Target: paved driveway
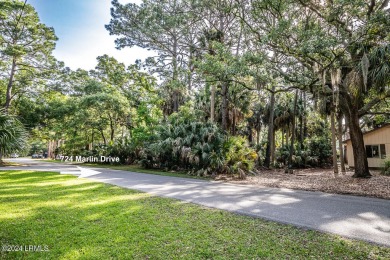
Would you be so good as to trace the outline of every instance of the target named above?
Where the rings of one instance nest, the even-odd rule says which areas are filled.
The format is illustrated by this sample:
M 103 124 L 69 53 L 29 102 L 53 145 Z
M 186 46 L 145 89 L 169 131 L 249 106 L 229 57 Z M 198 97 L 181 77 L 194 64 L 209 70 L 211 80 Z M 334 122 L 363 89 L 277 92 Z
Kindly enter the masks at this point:
M 83 177 L 106 183 L 150 193 L 155 195 L 177 199 L 206 206 L 289 224 L 336 234 L 355 239 L 359 239 L 390 246 L 390 200 L 343 195 L 337 195 L 318 192 L 313 192 L 274 188 L 261 188 L 250 186 L 228 184 L 219 182 L 136 173 L 131 172 L 98 168 L 89 168 L 53 163 L 44 163 L 35 161 L 31 165 L 27 159 L 25 167 L 13 167 L 13 169 L 48 170 L 77 175 L 81 173 Z

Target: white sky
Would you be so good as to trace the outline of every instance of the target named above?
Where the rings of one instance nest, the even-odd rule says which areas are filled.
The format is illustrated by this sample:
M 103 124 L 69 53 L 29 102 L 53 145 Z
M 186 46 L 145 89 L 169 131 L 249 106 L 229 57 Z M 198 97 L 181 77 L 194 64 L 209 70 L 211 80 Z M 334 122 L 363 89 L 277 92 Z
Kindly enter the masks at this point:
M 74 70 L 81 68 L 87 70 L 93 69 L 96 65 L 96 57 L 107 54 L 128 65 L 133 64 L 136 59 L 144 59 L 154 53 L 137 47 L 116 50 L 114 41 L 117 36 L 110 36 L 104 25 L 108 24 L 111 18 L 110 12 L 111 4 L 111 0 L 28 0 L 27 2 L 35 7 L 43 23 L 55 29 L 56 34 L 59 39 L 54 54 L 57 59 L 66 63 L 64 64 Z M 139 4 L 142 0 L 127 1 L 123 0 L 120 2 L 131 2 Z

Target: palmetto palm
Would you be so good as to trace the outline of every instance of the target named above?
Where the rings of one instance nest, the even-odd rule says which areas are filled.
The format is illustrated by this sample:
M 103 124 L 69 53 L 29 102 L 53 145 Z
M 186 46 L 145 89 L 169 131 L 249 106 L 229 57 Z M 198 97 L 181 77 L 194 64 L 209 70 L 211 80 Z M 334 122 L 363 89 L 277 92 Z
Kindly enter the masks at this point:
M 5 111 L 0 111 L 0 161 L 1 159 L 1 155 L 6 154 L 13 152 L 17 152 L 21 151 L 26 148 L 27 142 L 27 133 L 22 123 L 13 116 L 7 114 L 3 112 Z

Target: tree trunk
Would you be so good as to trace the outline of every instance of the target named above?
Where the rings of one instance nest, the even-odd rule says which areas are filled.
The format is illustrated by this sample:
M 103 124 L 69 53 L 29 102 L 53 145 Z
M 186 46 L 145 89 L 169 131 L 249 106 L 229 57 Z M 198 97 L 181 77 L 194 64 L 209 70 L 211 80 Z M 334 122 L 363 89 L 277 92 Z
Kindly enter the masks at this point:
M 188 83 L 187 90 L 188 90 L 188 94 L 191 95 L 192 89 L 192 77 L 194 69 L 194 64 L 193 66 L 194 60 L 194 49 L 193 51 L 192 47 L 194 44 L 192 40 L 191 41 L 191 42 L 189 50 L 189 56 L 188 63 L 189 61 L 188 68 L 189 70 L 187 79 Z
M 303 139 L 307 138 L 308 134 L 307 122 L 307 118 L 305 115 L 303 118 L 303 137 L 304 137 Z M 307 107 L 306 96 L 306 92 L 303 92 L 303 108 L 306 113 Z
M 115 129 L 112 123 L 110 125 L 110 131 L 111 129 L 110 134 L 110 140 L 113 141 L 114 139 L 115 133 Z
M 115 133 L 115 131 L 114 118 L 109 114 L 108 114 L 110 121 L 110 141 L 113 142 Z
M 91 146 L 91 150 L 93 150 L 94 146 L 94 131 L 92 128 L 92 133 Z
M 14 79 L 14 77 L 16 70 L 16 58 L 13 58 L 10 75 L 7 86 L 6 95 L 6 99 L 4 107 L 5 113 L 8 113 L 8 110 L 10 106 L 12 98 L 12 91 Z
M 359 123 L 359 119 L 357 111 L 350 110 L 350 113 L 346 115 L 350 132 L 350 135 L 352 146 L 354 161 L 355 172 L 353 177 L 360 178 L 366 178 L 371 177 L 368 166 L 368 162 L 366 154 L 363 136 Z
M 338 119 L 338 140 L 340 155 L 340 162 L 341 170 L 342 174 L 345 174 L 346 170 L 345 168 L 344 155 L 343 145 L 342 136 L 342 117 L 341 115 Z
M 286 145 L 290 144 L 289 143 L 289 136 L 290 128 L 289 130 L 289 125 L 288 123 L 286 130 Z
M 104 141 L 104 144 L 107 145 L 107 142 L 106 138 L 102 129 L 100 129 L 100 132 Z
M 274 113 L 275 99 L 275 95 L 274 90 L 275 92 L 275 87 L 273 84 L 270 100 L 270 111 L 268 121 L 268 127 L 267 142 L 266 153 L 264 162 L 264 166 L 268 168 L 270 167 L 271 163 L 271 156 L 273 144 L 274 137 L 273 139 L 274 129 Z
M 173 110 L 174 112 L 178 112 L 179 106 L 179 91 L 177 88 L 178 74 L 177 55 L 177 39 L 178 38 L 174 37 L 173 46 L 173 55 L 172 59 L 173 73 L 172 80 L 174 84 L 173 95 Z
M 227 130 L 228 110 L 228 96 L 227 98 L 228 92 L 228 87 L 226 82 L 222 82 L 222 119 L 222 128 L 225 132 Z
M 297 89 L 295 93 L 294 104 L 294 110 L 292 118 L 292 123 L 291 140 L 290 151 L 288 163 L 288 168 L 291 169 L 292 167 L 292 159 L 294 152 L 295 133 L 296 125 L 296 116 L 297 105 L 298 91 Z
M 260 123 L 257 127 L 256 132 L 256 144 L 259 145 L 260 143 L 260 137 L 261 127 Z
M 111 127 L 110 140 L 113 141 L 114 139 L 114 135 L 115 131 L 114 127 Z
M 248 141 L 251 146 L 253 143 L 253 135 L 251 126 L 249 126 L 249 123 L 247 127 L 248 133 Z
M 51 158 L 52 151 L 52 147 L 51 142 L 53 141 L 49 140 L 48 143 L 47 147 L 48 153 L 48 157 Z
M 331 119 L 331 130 L 332 146 L 332 150 L 333 168 L 335 176 L 338 174 L 337 154 L 336 145 L 336 134 L 335 123 L 335 119 L 333 109 L 335 108 L 332 108 L 332 111 L 330 115 Z
M 372 176 L 369 171 L 368 164 L 363 136 L 359 123 L 359 119 L 358 108 L 354 105 L 355 103 L 351 96 L 340 91 L 340 100 L 339 104 L 344 116 L 346 121 L 346 125 L 349 129 L 350 139 L 351 139 L 354 162 L 355 173 L 354 173 L 353 177 L 360 178 L 367 178 Z
M 173 95 L 173 110 L 174 112 L 178 112 L 179 108 L 179 94 L 177 90 L 175 88 Z
M 211 88 L 211 92 L 210 109 L 210 120 L 213 124 L 215 121 L 215 95 L 216 89 L 214 84 L 212 84 Z
M 302 111 L 301 111 L 299 119 L 299 125 L 300 127 L 299 132 L 300 134 L 299 139 L 300 147 L 299 145 L 300 150 L 303 150 L 304 148 L 304 116 L 305 110 L 304 110 Z M 302 103 L 305 102 L 303 98 L 303 91 L 301 91 L 300 94 L 300 99 Z
M 232 135 L 235 136 L 236 134 L 236 110 L 233 108 L 232 114 L 233 113 L 232 128 Z
M 273 131 L 273 135 L 272 133 L 273 138 L 271 150 L 270 161 L 272 164 L 275 160 L 275 156 L 276 144 L 275 137 L 276 139 L 276 132 L 274 127 Z

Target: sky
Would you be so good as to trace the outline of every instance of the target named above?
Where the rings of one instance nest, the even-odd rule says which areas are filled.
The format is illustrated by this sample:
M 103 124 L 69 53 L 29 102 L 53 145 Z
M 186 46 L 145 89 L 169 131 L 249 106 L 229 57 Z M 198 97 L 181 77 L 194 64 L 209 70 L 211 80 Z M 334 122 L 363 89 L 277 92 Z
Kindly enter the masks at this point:
M 107 54 L 128 65 L 133 64 L 136 59 L 144 59 L 152 54 L 152 53 L 138 47 L 126 48 L 117 51 L 114 42 L 117 36 L 110 36 L 104 25 L 108 24 L 111 18 L 110 12 L 111 4 L 111 0 L 27 0 L 27 3 L 32 5 L 37 11 L 42 23 L 50 27 L 53 27 L 58 39 L 54 55 L 58 60 L 66 62 L 64 64 L 74 70 L 81 68 L 87 70 L 94 69 L 97 63 L 96 58 L 102 55 Z M 121 3 L 131 2 L 139 4 L 141 0 L 126 1 L 122 0 Z

